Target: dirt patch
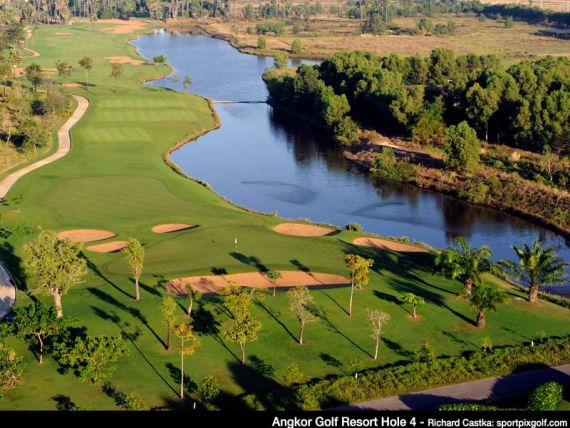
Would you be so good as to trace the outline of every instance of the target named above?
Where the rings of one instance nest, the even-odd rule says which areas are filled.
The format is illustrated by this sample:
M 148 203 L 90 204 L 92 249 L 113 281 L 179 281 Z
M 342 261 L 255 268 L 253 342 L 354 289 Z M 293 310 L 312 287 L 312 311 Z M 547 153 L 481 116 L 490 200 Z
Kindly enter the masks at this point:
M 134 59 L 130 57 L 126 56 L 110 56 L 112 57 L 108 57 L 104 58 L 107 59 L 110 63 L 125 64 L 140 65 L 145 63 L 145 61 L 141 60 Z
M 73 34 L 69 32 L 68 32 L 55 32 L 54 35 L 63 36 L 68 36 Z
M 420 321 L 424 318 L 423 317 L 418 315 L 415 317 L 413 315 L 409 315 L 408 318 L 409 320 L 414 321 Z
M 402 252 L 428 252 L 424 248 L 417 246 L 393 241 L 382 239 L 365 237 L 361 237 L 353 240 L 354 244 L 361 246 L 376 248 L 393 251 Z
M 181 296 L 187 295 L 188 286 L 193 289 L 202 293 L 215 293 L 233 283 L 235 285 L 256 288 L 272 288 L 273 284 L 265 276 L 258 272 L 213 276 L 196 276 L 177 279 L 172 280 L 167 283 L 166 288 L 170 293 Z M 276 284 L 277 288 L 289 288 L 299 286 L 346 286 L 350 285 L 350 281 L 343 276 L 323 273 L 310 273 L 295 271 L 281 271 L 282 278 L 278 280 Z
M 115 241 L 107 243 L 94 245 L 87 247 L 87 249 L 93 252 L 104 253 L 111 253 L 119 251 L 127 247 L 128 243 L 127 241 Z
M 75 230 L 60 231 L 57 235 L 59 239 L 69 238 L 75 242 L 89 242 L 98 241 L 111 238 L 116 236 L 116 234 L 110 231 L 93 229 L 79 229 Z
M 78 83 L 65 83 L 63 86 L 67 88 L 75 88 L 82 87 L 82 85 Z
M 308 237 L 317 236 L 323 236 L 330 235 L 336 232 L 334 229 L 318 226 L 304 224 L 290 223 L 283 223 L 274 227 L 273 230 L 279 233 L 288 235 L 297 236 L 304 236 Z
M 162 225 L 157 225 L 151 228 L 152 232 L 160 234 L 164 233 L 168 233 L 181 231 L 190 229 L 196 227 L 195 225 L 187 224 L 160 224 Z
M 129 33 L 134 32 L 142 28 L 146 25 L 146 21 L 133 20 L 107 19 L 102 20 L 98 20 L 97 22 L 103 24 L 112 24 L 113 26 L 102 28 L 101 31 L 114 34 L 125 34 Z

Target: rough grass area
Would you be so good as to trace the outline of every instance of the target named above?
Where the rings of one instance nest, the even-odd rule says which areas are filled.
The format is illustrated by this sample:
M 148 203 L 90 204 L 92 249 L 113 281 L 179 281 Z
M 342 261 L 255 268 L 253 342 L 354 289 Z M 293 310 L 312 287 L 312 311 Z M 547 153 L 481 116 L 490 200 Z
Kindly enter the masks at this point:
M 237 393 L 262 391 L 282 381 L 285 367 L 295 361 L 309 378 L 347 371 L 352 360 L 361 360 L 366 368 L 408 358 L 428 340 L 440 355 L 455 355 L 465 350 L 480 349 L 483 338 L 489 336 L 495 345 L 522 343 L 541 335 L 565 335 L 569 333 L 570 310 L 543 301 L 531 307 L 513 287 L 488 277 L 508 291 L 508 303 L 496 313 L 488 313 L 488 328 L 479 331 L 474 325 L 476 312 L 457 296 L 461 284 L 432 275 L 432 253 L 405 254 L 359 247 L 350 243 L 359 234 L 343 231 L 333 236 L 308 238 L 280 235 L 271 230 L 282 219 L 254 214 L 235 208 L 204 187 L 174 172 L 163 162 L 163 152 L 186 137 L 212 128 L 216 124 L 206 101 L 200 97 L 139 85 L 139 81 L 168 72 L 167 66 L 125 65 L 115 93 L 107 56 L 136 55 L 124 36 L 101 31 L 101 24 L 76 23 L 71 26 L 40 26 L 29 46 L 42 54 L 36 61 L 49 68 L 59 59 L 75 64 L 84 54 L 94 57 L 95 67 L 90 74 L 90 91 L 74 87 L 75 92 L 89 98 L 92 107 L 73 130 L 73 151 L 66 157 L 21 179 L 9 195 L 7 205 L 0 207 L 5 227 L 13 233 L 8 240 L 0 241 L 0 253 L 23 283 L 20 262 L 22 245 L 35 237 L 39 226 L 60 231 L 83 228 L 113 230 L 119 240 L 137 236 L 146 248 L 145 270 L 141 281 L 142 302 L 133 302 L 134 289 L 124 255 L 85 253 L 91 268 L 85 282 L 63 297 L 64 311 L 95 334 L 122 334 L 129 342 L 130 356 L 122 360 L 111 384 L 125 394 L 136 392 L 151 406 L 177 404 L 179 355 L 164 350 L 166 332 L 159 308 L 167 279 L 193 275 L 208 275 L 225 268 L 228 273 L 255 271 L 264 266 L 274 270 L 301 270 L 346 275 L 342 257 L 349 251 L 376 259 L 368 288 L 355 293 L 354 317 L 349 318 L 345 312 L 350 294 L 347 288 L 313 291 L 321 322 L 307 326 L 304 346 L 296 344 L 297 328 L 284 293 L 268 297 L 252 310 L 264 326 L 257 341 L 248 346 L 248 366 L 238 364 L 239 346 L 223 341 L 224 324 L 229 321 L 216 298 L 210 297 L 195 305 L 194 324 L 202 339 L 202 348 L 186 362 L 190 388 L 206 375 L 214 375 L 222 382 L 222 405 L 230 405 Z M 0 409 L 55 409 L 55 395 L 68 395 L 76 404 L 105 410 L 117 407 L 99 386 L 81 382 L 71 374 L 60 374 L 50 357 L 40 366 L 24 343 L 11 338 L 7 341 L 26 357 L 25 385 L 9 392 L 0 402 Z M 371 359 L 372 348 L 365 308 L 380 308 L 391 315 L 381 342 L 379 363 Z M 400 306 L 399 299 L 407 291 L 423 296 L 428 304 L 418 309 L 422 321 L 409 321 L 409 308 Z M 197 228 L 174 234 L 157 234 L 150 231 L 153 225 L 173 222 L 196 224 Z M 77 67 L 68 82 L 85 82 L 85 72 Z M 31 302 L 22 287 L 17 305 Z M 180 298 L 179 316 L 184 316 L 185 299 Z M 52 34 L 63 31 L 73 33 L 63 38 Z M 239 253 L 234 253 L 234 238 L 239 239 Z M 14 202 L 14 196 L 22 194 L 21 202 Z

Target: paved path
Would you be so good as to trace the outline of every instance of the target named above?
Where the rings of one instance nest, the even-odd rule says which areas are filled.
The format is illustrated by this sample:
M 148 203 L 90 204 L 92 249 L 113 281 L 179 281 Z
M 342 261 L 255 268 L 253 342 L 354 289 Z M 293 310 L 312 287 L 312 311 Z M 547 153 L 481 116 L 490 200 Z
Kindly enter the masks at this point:
M 486 400 L 495 400 L 523 395 L 540 385 L 549 381 L 556 381 L 566 383 L 570 382 L 570 364 L 551 368 L 535 370 L 503 377 L 496 377 L 437 388 L 420 392 L 384 398 L 351 405 L 338 407 L 332 410 L 431 410 L 442 404 L 482 401 Z
M 55 161 L 66 155 L 71 149 L 70 129 L 79 121 L 86 111 L 89 105 L 89 103 L 87 99 L 81 96 L 73 95 L 78 103 L 77 107 L 73 114 L 63 125 L 58 132 L 59 147 L 55 153 L 48 157 L 20 169 L 7 176 L 4 180 L 0 182 L 0 199 L 4 199 L 7 194 L 16 182 L 23 176 L 31 172 Z
M 4 318 L 10 311 L 15 302 L 16 298 L 16 289 L 15 285 L 11 276 L 5 267 L 0 263 L 0 320 Z

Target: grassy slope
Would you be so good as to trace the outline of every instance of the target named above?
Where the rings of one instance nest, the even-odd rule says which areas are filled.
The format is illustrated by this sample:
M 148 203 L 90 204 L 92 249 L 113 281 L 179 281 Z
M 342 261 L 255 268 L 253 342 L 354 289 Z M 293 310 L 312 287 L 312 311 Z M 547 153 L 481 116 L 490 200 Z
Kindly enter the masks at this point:
M 476 313 L 455 295 L 459 284 L 431 275 L 431 255 L 409 256 L 358 249 L 348 243 L 355 235 L 345 231 L 333 237 L 309 238 L 284 237 L 269 230 L 279 219 L 244 212 L 219 199 L 215 194 L 170 170 L 162 161 L 162 152 L 185 136 L 212 127 L 214 122 L 204 99 L 134 83 L 168 71 L 162 66 L 126 66 L 117 94 L 113 93 L 109 64 L 102 58 L 113 55 L 135 55 L 124 41 L 128 36 L 91 31 L 90 25 L 76 24 L 70 27 L 40 27 L 30 46 L 43 54 L 34 60 L 49 68 L 58 58 L 74 63 L 85 54 L 95 58 L 95 67 L 89 79 L 96 85 L 90 92 L 76 91 L 90 99 L 91 107 L 83 120 L 73 129 L 73 151 L 65 158 L 21 180 L 10 195 L 25 195 L 19 210 L 14 206 L 1 207 L 8 228 L 15 232 L 0 250 L 16 271 L 22 244 L 33 237 L 38 226 L 59 230 L 71 228 L 104 228 L 114 230 L 122 238 L 135 236 L 144 242 L 147 254 L 141 303 L 132 302 L 133 287 L 124 258 L 119 254 L 86 254 L 93 267 L 85 282 L 63 298 L 65 314 L 78 318 L 94 334 L 126 334 L 131 341 L 130 356 L 122 361 L 112 383 L 124 393 L 137 391 L 150 405 L 161 405 L 176 399 L 178 355 L 164 351 L 162 343 L 165 333 L 159 310 L 164 280 L 183 275 L 209 273 L 212 268 L 226 268 L 229 272 L 252 271 L 259 262 L 274 269 L 293 269 L 301 264 L 315 271 L 346 274 L 342 260 L 346 251 L 358 251 L 377 260 L 369 287 L 355 296 L 355 316 L 350 320 L 344 312 L 349 293 L 347 289 L 322 290 L 314 292 L 316 303 L 329 319 L 307 327 L 305 346 L 297 346 L 293 339 L 297 327 L 287 308 L 287 298 L 282 294 L 253 309 L 263 324 L 259 340 L 248 347 L 249 356 L 256 356 L 246 368 L 237 365 L 238 346 L 224 343 L 217 332 L 227 320 L 215 301 L 206 301 L 196 316 L 197 329 L 202 332 L 202 348 L 186 361 L 190 378 L 197 383 L 207 374 L 218 376 L 227 395 L 271 386 L 281 376 L 286 365 L 295 360 L 310 377 L 340 372 L 351 360 L 358 359 L 371 366 L 372 343 L 365 318 L 365 307 L 378 307 L 392 314 L 381 347 L 381 363 L 406 358 L 428 339 L 439 353 L 448 355 L 479 347 L 483 337 L 491 336 L 496 345 L 526 341 L 542 329 L 550 335 L 568 334 L 569 311 L 545 302 L 531 308 L 510 288 L 512 300 L 496 314 L 489 314 L 489 327 L 481 332 L 470 323 Z M 54 409 L 53 395 L 66 394 L 79 404 L 100 408 L 114 408 L 114 402 L 93 385 L 82 383 L 70 374 L 59 375 L 51 358 L 41 368 L 23 344 L 9 339 L 26 357 L 25 386 L 12 391 L 0 403 L 0 409 Z M 419 322 L 408 321 L 408 313 L 395 301 L 407 290 L 423 295 L 429 303 L 419 311 L 425 318 Z M 177 234 L 155 235 L 149 231 L 152 225 L 170 222 L 199 223 L 198 229 Z M 241 256 L 232 256 L 234 237 L 238 237 Z M 83 81 L 85 73 L 78 69 L 68 81 Z M 19 305 L 30 301 L 24 293 L 19 294 Z M 69 37 L 53 35 L 57 31 L 73 32 Z

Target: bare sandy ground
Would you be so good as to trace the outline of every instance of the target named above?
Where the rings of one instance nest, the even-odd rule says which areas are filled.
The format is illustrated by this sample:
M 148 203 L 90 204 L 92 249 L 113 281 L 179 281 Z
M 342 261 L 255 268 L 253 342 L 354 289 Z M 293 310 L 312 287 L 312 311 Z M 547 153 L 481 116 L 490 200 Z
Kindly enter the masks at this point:
M 66 83 L 62 86 L 69 88 L 74 88 L 81 87 L 82 85 L 78 83 Z
M 325 236 L 330 234 L 334 232 L 334 229 L 332 229 L 320 226 L 302 224 L 292 223 L 283 223 L 274 227 L 273 230 L 279 233 L 288 235 L 297 236 L 305 236 L 309 237 L 314 236 Z
M 109 62 L 114 63 L 121 64 L 125 64 L 140 65 L 145 63 L 145 61 L 141 60 L 134 59 L 130 57 L 126 56 L 111 56 L 109 57 L 105 57 Z
M 92 229 L 77 229 L 75 230 L 71 230 L 63 231 L 58 233 L 58 238 L 63 239 L 67 237 L 76 242 L 89 242 L 98 241 L 114 237 L 117 235 L 111 231 Z
M 160 224 L 162 225 L 157 225 L 151 228 L 152 232 L 160 234 L 181 231 L 193 228 L 195 227 L 195 225 L 187 224 Z
M 109 19 L 97 20 L 98 23 L 107 24 L 113 24 L 113 26 L 101 29 L 101 31 L 110 33 L 115 34 L 125 34 L 137 31 L 145 26 L 146 22 L 138 20 L 131 20 Z
M 177 295 L 187 295 L 187 290 L 189 286 L 193 289 L 202 293 L 215 293 L 227 287 L 231 284 L 238 286 L 242 286 L 256 288 L 272 288 L 273 284 L 265 276 L 258 272 L 244 273 L 227 275 L 195 276 L 171 280 L 167 283 L 166 288 L 170 293 Z M 350 281 L 343 276 L 330 274 L 294 271 L 281 271 L 282 278 L 278 280 L 276 284 L 278 288 L 289 288 L 299 286 L 345 286 L 350 285 Z
M 73 33 L 67 32 L 54 32 L 54 35 L 63 36 L 68 36 L 72 34 Z
M 119 251 L 127 247 L 128 243 L 127 241 L 115 241 L 106 243 L 94 245 L 87 247 L 89 251 L 101 253 L 110 253 Z
M 360 237 L 353 240 L 354 244 L 361 246 L 376 248 L 393 251 L 402 252 L 428 252 L 423 248 L 418 246 L 392 241 L 383 239 L 364 237 Z

